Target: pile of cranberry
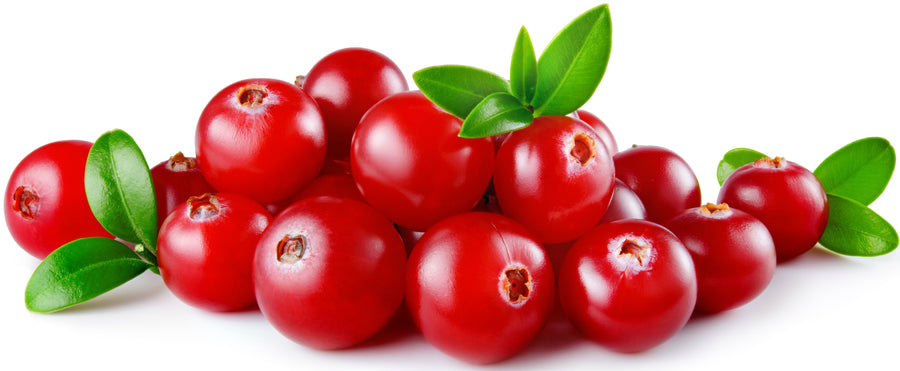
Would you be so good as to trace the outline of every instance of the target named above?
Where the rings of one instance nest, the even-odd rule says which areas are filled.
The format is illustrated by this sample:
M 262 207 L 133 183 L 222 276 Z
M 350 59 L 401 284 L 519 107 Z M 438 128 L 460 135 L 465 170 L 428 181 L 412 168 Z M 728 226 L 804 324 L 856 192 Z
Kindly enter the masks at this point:
M 185 303 L 211 311 L 234 311 L 258 306 L 268 321 L 287 338 L 316 349 L 346 348 L 361 343 L 383 328 L 400 311 L 407 311 L 425 338 L 444 353 L 474 363 L 493 363 L 512 357 L 535 338 L 549 319 L 557 301 L 573 325 L 588 338 L 617 352 L 641 352 L 660 344 L 682 328 L 694 312 L 715 313 L 741 306 L 761 294 L 772 278 L 776 264 L 811 250 L 823 233 L 828 215 L 826 196 L 816 177 L 803 167 L 780 158 L 760 160 L 737 169 L 722 185 L 717 204 L 701 205 L 698 179 L 685 161 L 672 151 L 657 146 L 636 146 L 619 152 L 611 132 L 597 117 L 582 109 L 567 116 L 541 116 L 526 128 L 490 138 L 468 139 L 458 137 L 462 120 L 438 107 L 417 91 L 411 91 L 399 68 L 383 54 L 354 47 L 327 55 L 294 84 L 272 79 L 241 80 L 221 90 L 202 111 L 196 131 L 196 159 L 178 154 L 152 168 L 159 215 L 158 257 L 160 274 L 167 287 Z M 13 172 L 5 196 L 6 221 L 14 238 L 29 253 L 41 259 L 63 243 L 85 236 L 110 236 L 94 219 L 84 195 L 84 167 L 91 142 L 66 141 L 48 144 L 27 156 Z

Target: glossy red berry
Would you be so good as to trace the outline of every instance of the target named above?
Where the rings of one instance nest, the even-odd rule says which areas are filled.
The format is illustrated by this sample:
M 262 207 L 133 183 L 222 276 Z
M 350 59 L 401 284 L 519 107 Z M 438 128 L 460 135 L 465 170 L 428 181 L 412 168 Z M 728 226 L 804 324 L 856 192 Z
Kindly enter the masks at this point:
M 779 262 L 790 260 L 813 248 L 824 232 L 828 217 L 828 202 L 822 185 L 812 173 L 800 165 L 777 157 L 776 159 L 765 158 L 738 168 L 724 182 L 719 192 L 718 201 L 748 213 L 759 219 L 768 229 L 774 241 Z
M 676 236 L 663 227 L 645 220 L 629 219 L 599 225 L 580 238 L 566 255 L 559 276 L 560 301 L 566 314 L 576 328 L 590 339 L 617 352 L 632 353 L 646 351 L 669 339 L 682 328 L 691 316 L 697 297 L 697 280 L 690 254 Z
M 593 128 L 610 155 L 615 155 L 618 151 L 618 145 L 611 131 L 606 124 L 595 115 L 583 109 L 580 109 L 573 113 L 573 117 L 574 117 L 583 121 Z
M 161 277 L 170 291 L 183 301 L 193 306 L 210 311 L 234 311 L 251 307 L 256 303 L 252 279 L 252 262 L 257 242 L 270 221 L 271 216 L 261 205 L 241 195 L 218 193 L 193 196 L 173 210 L 164 222 L 160 231 L 157 249 Z
M 89 206 L 86 195 L 84 178 L 87 159 L 92 143 L 84 141 L 70 140 L 55 142 L 39 147 L 22 159 L 13 171 L 4 194 L 4 213 L 7 226 L 14 240 L 27 252 L 38 259 L 42 259 L 62 245 L 77 239 L 87 237 L 113 237 L 96 220 Z
M 156 165 L 150 170 L 154 185 L 157 205 L 158 222 L 160 226 L 170 212 L 183 203 L 190 197 L 216 192 L 206 180 L 197 166 L 196 158 L 188 157 L 179 152 L 167 160 Z
M 551 264 L 539 242 L 522 226 L 501 215 L 481 212 L 472 212 L 458 215 L 445 219 L 426 231 L 413 250 L 407 269 L 406 282 L 406 299 L 410 313 L 426 340 L 445 353 L 457 358 L 476 364 L 494 363 L 511 357 L 519 352 L 536 337 L 547 321 L 553 306 L 555 286 Z
M 404 76 L 396 64 L 383 54 L 365 48 L 347 48 L 335 51 L 318 61 L 300 83 L 302 87 L 317 103 L 323 115 L 328 135 L 328 158 L 346 159 L 349 155 L 352 136 L 363 114 L 376 103 L 387 96 L 409 90 Z
M 198 165 L 207 181 L 219 192 L 242 194 L 261 203 L 267 203 L 288 199 L 318 175 L 323 165 L 326 148 L 325 126 L 315 101 L 299 88 L 286 82 L 270 79 L 252 79 L 237 82 L 225 88 L 213 97 L 201 114 L 196 131 L 196 149 Z
M 747 303 L 762 293 L 773 277 L 776 264 L 775 246 L 771 236 L 763 223 L 749 214 L 725 204 L 708 204 L 700 207 L 688 209 L 669 221 L 666 225 L 682 242 L 691 254 L 695 266 L 698 282 L 698 297 L 694 312 L 707 313 L 715 313 L 735 308 Z
M 616 177 L 622 181 L 638 195 L 646 209 L 648 216 L 648 220 L 658 223 L 664 223 L 687 208 L 700 207 L 701 201 L 701 195 L 699 183 L 695 174 L 687 163 L 682 158 L 672 151 L 658 146 L 635 146 L 618 153 L 614 157 Z
M 494 162 L 493 146 L 490 138 L 468 139 L 457 136 L 463 121 L 432 104 L 420 91 L 396 94 L 381 101 L 371 108 L 361 120 L 354 137 L 351 155 L 352 176 L 366 201 L 395 223 L 413 230 L 423 231 L 443 218 L 471 210 L 483 195 L 490 181 Z
M 300 200 L 281 212 L 266 231 L 257 245 L 253 274 L 258 304 L 264 316 L 282 334 L 295 342 L 318 349 L 333 349 L 350 347 L 368 339 L 387 324 L 399 307 L 403 298 L 406 255 L 402 240 L 392 224 L 371 207 L 359 201 L 327 197 Z
M 642 202 L 636 193 L 629 188 L 625 183 L 620 180 L 616 179 L 612 198 L 606 212 L 600 222 L 600 224 L 618 220 L 629 219 L 647 219 L 647 212 Z
M 594 131 L 582 121 L 566 116 L 544 116 L 535 119 L 530 126 L 511 133 L 501 147 L 497 155 L 493 184 L 500 207 L 506 215 L 521 223 L 543 243 L 559 243 L 574 240 L 599 222 L 606 211 L 613 193 L 614 181 L 614 172 L 612 160 Z

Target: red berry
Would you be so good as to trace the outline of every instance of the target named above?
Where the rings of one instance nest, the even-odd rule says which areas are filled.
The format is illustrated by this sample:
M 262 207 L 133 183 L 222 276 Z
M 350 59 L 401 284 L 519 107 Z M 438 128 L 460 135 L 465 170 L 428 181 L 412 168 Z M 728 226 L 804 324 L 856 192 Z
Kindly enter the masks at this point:
M 738 168 L 724 182 L 719 192 L 718 201 L 748 213 L 759 219 L 768 229 L 774 241 L 778 262 L 790 260 L 813 248 L 824 232 L 828 217 L 828 203 L 823 187 L 816 177 L 805 168 L 777 156 L 775 159 L 765 158 Z
M 158 222 L 160 226 L 171 211 L 184 202 L 190 197 L 215 192 L 211 185 L 206 181 L 198 167 L 195 158 L 186 157 L 179 151 L 167 160 L 156 165 L 150 170 L 154 185 L 158 212 Z
M 256 304 L 251 272 L 253 256 L 257 242 L 270 221 L 271 216 L 261 205 L 241 195 L 218 193 L 191 197 L 174 209 L 164 222 L 160 231 L 157 249 L 161 277 L 170 291 L 183 301 L 193 306 L 210 311 L 233 311 L 247 308 Z
M 638 195 L 646 209 L 649 220 L 658 223 L 664 223 L 687 208 L 700 207 L 701 199 L 700 187 L 696 176 L 688 164 L 679 156 L 670 150 L 655 146 L 635 146 L 618 153 L 614 157 L 616 177 L 622 181 Z
M 408 85 L 400 69 L 387 57 L 372 50 L 360 48 L 346 48 L 331 53 L 317 62 L 303 79 L 302 87 L 317 103 L 324 119 L 328 136 L 328 158 L 346 159 L 349 155 L 352 136 L 363 114 L 376 103 L 387 96 L 408 90 Z
M 749 214 L 724 204 L 716 205 L 708 204 L 697 208 L 688 209 L 669 221 L 666 225 L 682 242 L 691 254 L 696 270 L 698 282 L 698 298 L 694 312 L 715 313 L 735 308 L 747 303 L 759 295 L 768 285 L 774 274 L 776 263 L 774 242 L 766 227 L 757 219 Z
M 425 233 L 414 248 L 407 267 L 406 284 L 407 304 L 413 318 L 426 340 L 445 353 L 472 363 L 483 364 L 497 362 L 511 357 L 520 351 L 535 338 L 548 320 L 553 304 L 555 287 L 552 268 L 544 250 L 525 228 L 502 215 L 480 212 L 472 212 L 451 217 L 436 224 Z
M 214 96 L 203 111 L 198 123 L 196 134 L 196 149 L 198 164 L 206 179 L 217 191 L 242 194 L 263 204 L 288 199 L 318 175 L 322 168 L 325 156 L 326 142 L 324 123 L 314 100 L 296 86 L 282 81 L 270 79 L 251 79 L 237 82 L 227 87 Z
M 371 108 L 361 120 L 353 140 L 351 155 L 352 174 L 361 193 L 367 202 L 394 222 L 412 230 L 423 231 L 445 217 L 471 210 L 483 195 L 490 181 L 494 160 L 493 146 L 490 138 L 468 139 L 457 136 L 463 121 L 433 105 L 420 91 L 396 94 L 381 101 Z
M 300 200 L 281 212 L 265 232 L 257 245 L 253 275 L 259 307 L 266 318 L 279 332 L 296 342 L 318 349 L 333 349 L 350 347 L 369 338 L 388 323 L 401 304 L 403 297 L 406 256 L 402 240 L 390 222 L 368 205 L 354 200 L 326 197 Z
M 690 255 L 678 238 L 665 228 L 646 220 L 628 219 L 599 225 L 580 238 L 566 255 L 559 277 L 560 298 L 564 311 L 576 328 L 590 339 L 617 352 L 631 353 L 645 351 L 662 343 L 680 330 L 691 316 L 697 297 L 697 281 Z
M 599 222 L 606 211 L 613 193 L 614 179 L 613 162 L 594 131 L 582 121 L 566 116 L 543 116 L 535 119 L 530 126 L 511 133 L 498 151 L 493 183 L 500 206 L 504 213 L 522 224 L 543 243 L 559 243 L 574 240 Z
M 623 219 L 647 219 L 647 212 L 642 202 L 636 193 L 629 188 L 625 183 L 620 180 L 616 179 L 613 194 L 609 205 L 602 219 L 601 218 L 600 224 Z
M 26 156 L 15 168 L 8 182 L 4 196 L 4 213 L 7 226 L 14 240 L 27 252 L 38 259 L 42 259 L 59 247 L 74 240 L 86 237 L 113 237 L 96 220 L 87 201 L 84 178 L 87 159 L 92 143 L 84 141 L 70 140 L 51 143 L 38 148 Z
M 615 155 L 618 151 L 617 143 L 612 133 L 605 123 L 595 115 L 583 109 L 580 109 L 573 113 L 574 117 L 583 121 L 593 128 L 596 132 L 610 155 Z

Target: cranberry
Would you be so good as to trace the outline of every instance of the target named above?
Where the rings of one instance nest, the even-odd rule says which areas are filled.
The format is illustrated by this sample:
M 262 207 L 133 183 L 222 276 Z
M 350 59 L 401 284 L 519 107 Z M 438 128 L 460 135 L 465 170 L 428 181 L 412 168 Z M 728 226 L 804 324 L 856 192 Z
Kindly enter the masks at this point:
M 562 264 L 559 280 L 560 299 L 565 312 L 575 327 L 590 339 L 617 352 L 630 353 L 645 351 L 667 340 L 683 327 L 690 317 L 697 298 L 697 280 L 690 254 L 676 236 L 663 227 L 645 220 L 629 219 L 599 225 L 580 238 L 570 250 Z
M 113 238 L 110 234 L 101 226 L 92 213 L 86 197 L 84 182 L 86 162 L 92 143 L 85 141 L 70 140 L 55 142 L 39 147 L 22 159 L 13 171 L 7 184 L 4 200 L 4 213 L 7 226 L 14 240 L 27 252 L 37 258 L 42 259 L 62 245 L 79 238 L 99 236 Z
M 666 225 L 682 242 L 691 254 L 695 266 L 698 282 L 698 298 L 694 312 L 715 313 L 735 308 L 747 303 L 759 295 L 768 285 L 774 274 L 776 263 L 775 247 L 771 236 L 764 224 L 748 213 L 730 207 L 726 204 L 708 204 L 700 207 L 688 209 L 669 221 Z
M 400 69 L 388 57 L 372 50 L 360 48 L 346 48 L 331 53 L 317 62 L 305 77 L 298 79 L 298 84 L 316 101 L 323 115 L 328 135 L 328 158 L 346 159 L 349 155 L 352 136 L 362 116 L 369 108 L 382 99 L 390 95 L 408 90 L 408 85 Z
M 659 223 L 664 223 L 686 209 L 700 206 L 701 202 L 700 186 L 696 176 L 690 167 L 680 156 L 668 149 L 656 146 L 635 146 L 624 151 L 617 153 L 614 157 L 616 177 L 622 181 L 638 195 L 646 209 L 649 220 Z
M 498 151 L 493 183 L 500 206 L 504 213 L 521 223 L 545 243 L 559 243 L 573 240 L 598 223 L 604 215 L 613 193 L 614 179 L 613 162 L 594 131 L 582 121 L 566 116 L 543 116 L 535 119 L 529 127 L 511 133 Z
M 790 260 L 813 248 L 824 232 L 828 216 L 828 202 L 822 185 L 812 173 L 798 164 L 776 157 L 775 159 L 765 158 L 738 168 L 724 182 L 719 192 L 718 201 L 748 213 L 759 219 L 768 229 L 774 241 L 778 262 Z
M 494 213 L 472 212 L 447 218 L 426 231 L 413 250 L 407 269 L 406 282 L 406 298 L 409 310 L 426 340 L 445 353 L 472 363 L 483 364 L 496 362 L 512 357 L 532 341 L 544 326 L 552 310 L 555 288 L 552 268 L 545 252 L 539 243 L 525 228 L 506 217 Z
M 237 82 L 225 88 L 213 97 L 203 111 L 198 123 L 196 134 L 196 149 L 198 164 L 208 182 L 218 191 L 245 195 L 261 203 L 266 203 L 288 199 L 318 175 L 323 165 L 326 148 L 326 141 L 324 123 L 314 100 L 296 86 L 282 81 L 270 79 L 252 79 Z
M 327 197 L 300 200 L 283 211 L 275 218 L 258 243 L 253 263 L 254 267 L 253 275 L 259 307 L 266 318 L 279 332 L 296 342 L 318 349 L 333 349 L 350 347 L 369 338 L 387 324 L 399 307 L 403 298 L 406 256 L 402 240 L 391 223 L 370 206 L 355 200 Z
M 490 138 L 474 139 L 459 138 L 458 134 L 462 123 L 460 119 L 440 109 L 428 100 L 420 91 L 396 94 L 381 101 L 371 108 L 361 120 L 353 140 L 351 155 L 352 176 L 366 201 L 394 222 L 412 230 L 423 231 L 438 221 L 448 216 L 468 211 L 474 207 L 485 191 L 491 178 L 494 160 L 493 146 Z
M 210 311 L 233 311 L 251 307 L 256 303 L 252 279 L 252 260 L 257 242 L 270 221 L 271 216 L 261 205 L 241 195 L 220 193 L 208 194 L 193 196 L 173 210 L 164 222 L 160 231 L 157 249 L 161 277 L 170 291 L 183 301 L 193 306 Z
M 180 151 L 167 160 L 156 165 L 150 170 L 154 185 L 158 214 L 158 225 L 160 226 L 171 211 L 184 202 L 190 197 L 216 192 L 205 179 L 197 166 L 196 158 L 185 157 Z
M 636 193 L 629 188 L 625 183 L 616 178 L 613 194 L 609 205 L 600 223 L 605 223 L 618 220 L 627 219 L 647 219 L 647 212 L 642 202 Z
M 582 120 L 590 126 L 597 132 L 598 136 L 610 155 L 615 155 L 618 151 L 617 143 L 612 133 L 605 123 L 595 115 L 583 109 L 580 109 L 573 113 L 573 117 Z

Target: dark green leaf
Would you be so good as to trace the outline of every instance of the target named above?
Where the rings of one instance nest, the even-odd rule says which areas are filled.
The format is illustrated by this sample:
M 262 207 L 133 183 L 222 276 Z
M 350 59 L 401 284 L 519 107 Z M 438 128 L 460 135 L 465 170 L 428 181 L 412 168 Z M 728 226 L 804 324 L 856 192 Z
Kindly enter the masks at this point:
M 88 157 L 85 176 L 85 184 L 87 196 L 92 212 L 104 228 L 117 237 L 129 242 L 142 244 L 155 254 L 157 231 L 157 214 L 154 190 L 149 168 L 140 149 L 131 137 L 122 130 L 114 130 L 104 134 L 93 144 Z
M 459 136 L 466 138 L 476 138 L 487 137 L 519 129 L 530 125 L 533 119 L 532 113 L 515 97 L 508 93 L 494 93 L 485 98 L 470 114 L 463 123 Z
M 537 62 L 532 42 L 526 29 L 523 25 L 518 35 L 512 57 L 510 79 L 510 83 L 512 94 L 523 102 L 529 103 L 534 95 L 535 86 L 537 81 Z
M 510 92 L 510 85 L 505 79 L 487 71 L 471 67 L 454 65 L 445 65 L 425 68 L 414 73 L 413 78 L 415 83 L 425 96 L 429 98 L 432 102 L 455 116 L 465 119 L 469 113 L 473 109 L 488 95 L 498 92 Z
M 538 76 L 535 93 L 531 103 L 534 108 L 535 117 L 540 116 L 569 114 L 579 108 L 590 99 L 603 77 L 610 56 L 612 27 L 608 6 L 604 4 L 588 11 L 577 18 L 564 28 L 550 43 L 541 55 L 538 64 Z
M 885 220 L 865 205 L 854 200 L 842 196 L 829 194 L 828 198 L 829 206 L 829 220 L 825 231 L 819 242 L 822 246 L 839 254 L 855 256 L 876 256 L 886 254 L 897 248 L 899 239 L 896 230 Z
M 148 269 L 151 265 L 137 257 L 127 246 L 115 240 L 98 237 L 78 239 L 62 246 L 49 255 L 35 270 L 27 285 L 25 292 L 26 307 L 33 312 L 53 312 L 91 299 L 125 283 Z
M 720 187 L 727 177 L 738 168 L 746 164 L 754 162 L 759 159 L 769 157 L 755 150 L 744 148 L 736 148 L 726 152 L 717 169 L 717 176 Z
M 885 189 L 894 171 L 896 159 L 895 150 L 885 138 L 872 137 L 859 140 L 849 144 L 830 155 L 815 169 L 814 173 L 821 183 L 827 193 L 845 197 L 867 205 L 876 200 Z

